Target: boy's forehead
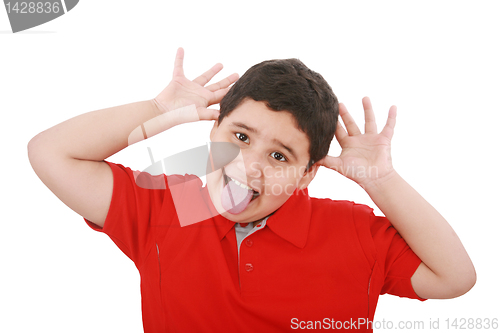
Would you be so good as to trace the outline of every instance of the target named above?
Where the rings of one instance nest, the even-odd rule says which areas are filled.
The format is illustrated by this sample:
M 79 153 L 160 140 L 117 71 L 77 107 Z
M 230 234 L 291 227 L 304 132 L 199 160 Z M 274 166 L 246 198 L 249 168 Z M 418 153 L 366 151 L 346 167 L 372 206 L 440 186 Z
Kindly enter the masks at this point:
M 281 111 L 276 111 L 268 108 L 264 101 L 255 101 L 251 99 L 244 99 L 227 117 L 231 126 L 238 123 L 251 127 L 251 129 L 259 131 L 259 129 L 265 130 L 271 127 L 277 130 L 280 125 L 282 129 L 288 132 L 297 131 L 303 133 L 299 128 L 295 117 L 289 112 L 285 110 Z

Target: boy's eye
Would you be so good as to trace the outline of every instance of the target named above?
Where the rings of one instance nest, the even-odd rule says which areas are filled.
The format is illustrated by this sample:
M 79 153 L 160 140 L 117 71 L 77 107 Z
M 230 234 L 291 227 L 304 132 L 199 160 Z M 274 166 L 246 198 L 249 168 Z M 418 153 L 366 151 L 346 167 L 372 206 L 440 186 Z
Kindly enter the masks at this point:
M 236 133 L 236 137 L 241 141 L 246 142 L 244 143 L 249 143 L 249 139 L 245 134 L 241 133 Z
M 277 152 L 273 152 L 271 155 L 273 158 L 279 161 L 285 162 L 286 160 L 286 159 L 281 153 Z

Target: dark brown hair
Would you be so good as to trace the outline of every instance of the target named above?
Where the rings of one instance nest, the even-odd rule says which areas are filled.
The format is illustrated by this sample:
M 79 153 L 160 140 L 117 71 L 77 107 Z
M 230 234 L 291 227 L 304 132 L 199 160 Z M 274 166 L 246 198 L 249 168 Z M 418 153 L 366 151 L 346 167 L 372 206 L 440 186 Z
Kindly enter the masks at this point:
M 315 163 L 327 155 L 337 125 L 338 115 L 338 101 L 330 86 L 321 75 L 309 69 L 299 59 L 285 59 L 281 60 L 268 60 L 252 66 L 231 88 L 220 103 L 220 115 L 218 120 L 219 124 L 228 115 L 246 98 L 250 98 L 256 101 L 264 101 L 269 109 L 276 111 L 286 111 L 292 114 L 296 121 L 297 127 L 308 136 L 310 145 L 309 150 L 310 160 L 307 166 L 307 170 Z

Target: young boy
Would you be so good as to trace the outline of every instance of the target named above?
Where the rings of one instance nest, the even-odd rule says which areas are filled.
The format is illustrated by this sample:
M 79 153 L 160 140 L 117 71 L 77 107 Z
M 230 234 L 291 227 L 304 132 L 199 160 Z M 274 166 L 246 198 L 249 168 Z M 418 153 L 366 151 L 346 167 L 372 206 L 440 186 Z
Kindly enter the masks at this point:
M 476 278 L 474 268 L 458 237 L 443 217 L 400 177 L 391 164 L 390 145 L 396 118 L 396 108 L 391 106 L 386 126 L 378 134 L 369 98 L 364 98 L 365 130 L 364 135 L 322 77 L 295 59 L 267 61 L 254 66 L 240 79 L 234 74 L 215 84 L 205 86 L 222 67 L 219 63 L 191 82 L 183 74 L 183 49 L 178 49 L 172 81 L 155 99 L 86 113 L 55 126 L 37 135 L 28 144 L 30 161 L 39 178 L 67 205 L 83 217 L 93 229 L 106 233 L 135 264 L 140 272 L 144 331 L 149 332 L 267 332 L 312 328 L 370 331 L 378 296 L 385 293 L 418 299 L 458 297 L 473 287 Z M 205 188 L 198 177 L 191 175 L 150 176 L 104 160 L 129 145 L 179 124 L 198 120 L 215 120 L 210 136 L 211 141 L 237 147 L 235 158 L 210 168 Z M 369 207 L 350 202 L 308 197 L 307 187 L 321 166 L 335 170 L 362 186 L 385 215 L 377 218 Z M 334 134 L 343 149 L 339 158 L 327 155 Z M 220 111 L 206 108 L 220 102 Z M 336 123 L 339 112 L 345 126 Z

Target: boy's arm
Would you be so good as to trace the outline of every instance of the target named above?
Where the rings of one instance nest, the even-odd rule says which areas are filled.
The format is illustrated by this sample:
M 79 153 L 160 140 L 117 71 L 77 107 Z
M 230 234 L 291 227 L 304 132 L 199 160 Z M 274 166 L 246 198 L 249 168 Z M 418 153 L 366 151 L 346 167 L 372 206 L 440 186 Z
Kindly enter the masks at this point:
M 336 137 L 342 148 L 341 156 L 337 157 L 327 156 L 318 163 L 337 171 L 356 182 L 365 189 L 375 203 L 422 261 L 422 262 L 410 280 L 415 291 L 421 298 L 452 298 L 462 295 L 472 288 L 476 280 L 474 267 L 466 251 L 458 237 L 446 220 L 393 169 L 390 152 L 390 143 L 395 125 L 396 115 L 396 106 L 391 107 L 387 123 L 382 131 L 378 134 L 370 100 L 365 96 L 363 103 L 365 114 L 365 133 L 362 134 L 342 103 L 339 108 L 341 116 L 347 131 L 339 124 L 336 133 Z
M 181 123 L 203 120 L 216 120 L 219 111 L 206 108 L 210 105 L 218 103 L 238 76 L 234 74 L 215 84 L 204 87 L 222 68 L 222 64 L 217 64 L 204 74 L 192 81 L 185 78 L 183 71 L 183 50 L 179 49 L 176 57 L 172 81 L 155 99 L 118 106 L 86 113 L 63 122 L 36 135 L 28 144 L 28 153 L 31 165 L 41 180 L 59 199 L 76 212 L 99 226 L 103 226 L 110 205 L 113 185 L 113 177 L 110 167 L 103 160 L 130 145 L 145 138 L 143 132 L 149 137 Z

